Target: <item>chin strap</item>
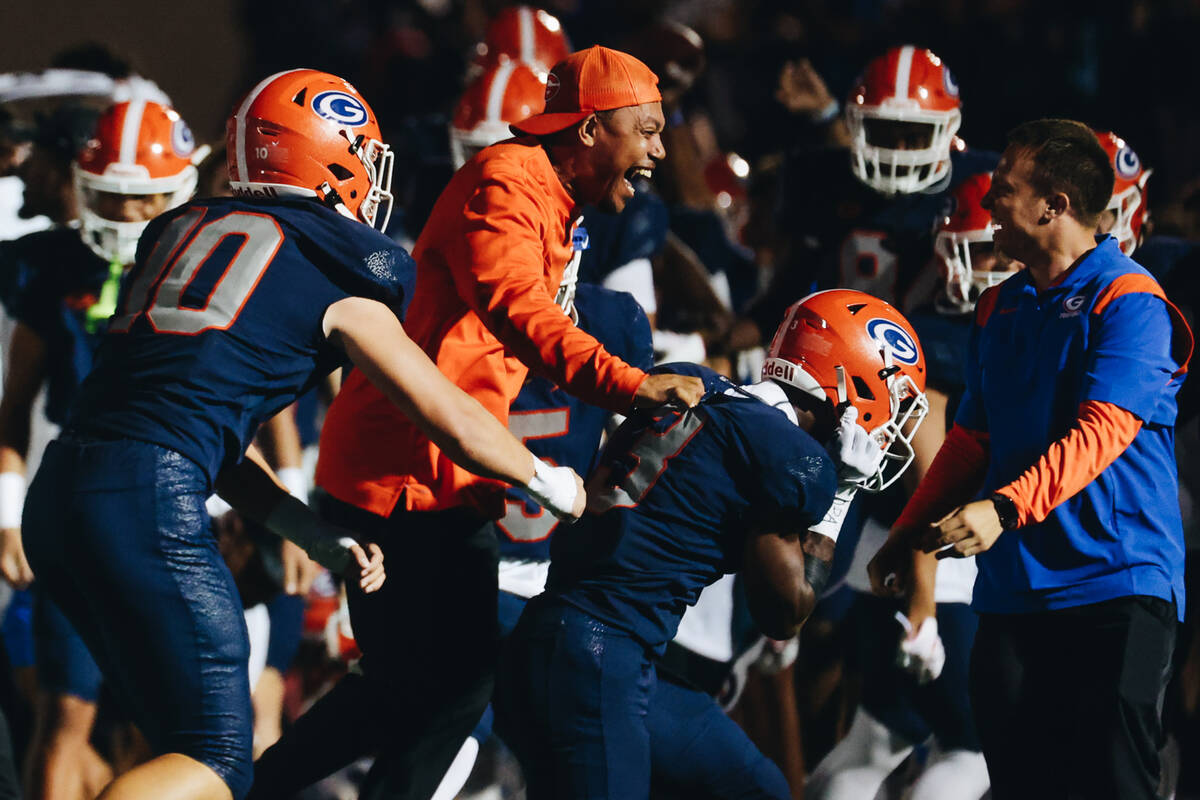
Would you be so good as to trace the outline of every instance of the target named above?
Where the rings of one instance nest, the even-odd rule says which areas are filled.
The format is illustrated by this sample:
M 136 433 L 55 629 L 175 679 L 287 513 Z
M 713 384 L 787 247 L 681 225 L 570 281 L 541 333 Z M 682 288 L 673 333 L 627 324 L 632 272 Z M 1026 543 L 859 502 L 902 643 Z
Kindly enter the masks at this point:
M 317 195 L 323 204 L 345 217 L 352 219 L 357 219 L 346 206 L 339 193 L 327 182 L 323 182 L 316 190 Z

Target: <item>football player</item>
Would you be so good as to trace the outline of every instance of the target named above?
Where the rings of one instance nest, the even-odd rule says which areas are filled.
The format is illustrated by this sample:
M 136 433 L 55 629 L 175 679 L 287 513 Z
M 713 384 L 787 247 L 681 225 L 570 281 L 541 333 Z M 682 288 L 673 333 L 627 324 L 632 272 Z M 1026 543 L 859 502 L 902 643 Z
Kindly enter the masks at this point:
M 846 580 L 856 594 L 850 618 L 864 682 L 859 706 L 848 733 L 815 769 L 806 786 L 806 795 L 825 800 L 845 800 L 874 796 L 890 773 L 921 743 L 933 736 L 937 747 L 911 791 L 917 800 L 933 800 L 940 797 L 982 797 L 989 783 L 971 714 L 966 678 L 977 619 L 969 607 L 976 569 L 973 559 L 937 560 L 923 553 L 913 556 L 917 587 L 903 605 L 872 596 L 866 565 L 885 540 L 888 531 L 873 517 L 866 522 Z M 941 223 L 934 242 L 941 284 L 934 302 L 908 315 L 921 342 L 929 372 L 925 390 L 931 413 L 913 438 L 916 478 L 924 475 L 943 440 L 963 389 L 963 367 L 974 305 L 982 291 L 1006 279 L 1019 265 L 994 248 L 990 214 L 979 204 L 991 185 L 991 173 L 983 172 L 965 178 L 952 193 L 952 211 Z
M 1135 151 L 1124 139 L 1109 131 L 1095 130 L 1097 137 L 1112 162 L 1115 175 L 1114 187 L 1109 205 L 1102 214 L 1096 232 L 1100 234 L 1111 234 L 1117 239 L 1123 253 L 1130 256 L 1141 245 L 1149 216 L 1146 195 L 1146 185 L 1154 170 L 1145 167 Z
M 390 209 L 391 158 L 370 108 L 353 87 L 335 76 L 311 70 L 291 70 L 263 79 L 239 102 L 226 127 L 233 198 L 190 202 L 149 223 L 92 370 L 82 385 L 60 437 L 48 449 L 28 493 L 22 533 L 30 565 L 84 639 L 121 701 L 129 708 L 153 747 L 155 757 L 114 780 L 104 792 L 111 797 L 241 798 L 249 787 L 252 725 L 247 670 L 247 639 L 236 590 L 208 529 L 204 500 L 214 487 L 245 516 L 299 543 L 328 568 L 351 575 L 362 591 L 374 592 L 383 584 L 382 552 L 322 523 L 275 481 L 257 452 L 246 447 L 258 426 L 346 359 L 353 363 L 451 456 L 478 473 L 526 487 L 557 514 L 579 513 L 584 495 L 577 475 L 539 462 L 477 403 L 450 384 L 404 333 L 401 322 L 415 279 L 410 256 L 373 228 L 385 225 Z
M 72 164 L 80 227 L 58 227 L 21 238 L 12 247 L 31 277 L 15 304 L 16 325 L 8 351 L 3 397 L 0 401 L 0 573 L 15 589 L 27 588 L 33 577 L 21 546 L 20 524 L 35 398 L 44 384 L 47 389 L 46 418 L 60 426 L 84 376 L 90 371 L 94 349 L 115 306 L 121 275 L 132 262 L 138 236 L 153 217 L 190 199 L 196 184 L 196 162 L 201 156 L 185 123 L 173 109 L 151 101 L 118 103 L 101 116 L 91 138 Z M 34 631 L 39 695 L 34 739 L 29 747 L 28 792 L 30 797 L 65 798 L 96 795 L 111 777 L 111 770 L 89 743 L 101 681 L 100 672 L 85 645 L 39 582 L 34 585 Z
M 792 305 L 775 335 L 760 383 L 740 389 L 706 368 L 686 364 L 666 368 L 703 377 L 708 392 L 697 408 L 633 414 L 613 436 L 590 480 L 589 509 L 581 525 L 554 537 L 547 591 L 528 603 L 504 657 L 504 671 L 520 680 L 499 685 L 497 712 L 518 721 L 505 739 L 519 756 L 532 798 L 649 797 L 652 737 L 646 712 L 656 697 L 655 657 L 673 636 L 684 608 L 723 573 L 742 570 L 754 619 L 766 634 L 782 640 L 795 635 L 823 589 L 843 515 L 860 486 L 876 491 L 894 482 L 912 460 L 911 431 L 925 414 L 923 356 L 909 324 L 893 307 L 861 292 L 838 290 L 814 294 Z M 833 459 L 820 442 L 830 442 Z
M 788 234 L 789 254 L 777 270 L 773 285 L 748 312 L 764 340 L 784 306 L 815 288 L 844 287 L 865 291 L 908 311 L 926 300 L 921 279 L 933 256 L 933 231 L 946 213 L 947 193 L 968 176 L 995 167 L 996 154 L 967 149 L 956 135 L 962 120 L 960 90 L 948 66 L 934 52 L 910 45 L 892 47 L 869 63 L 849 94 L 844 115 L 850 138 L 849 152 L 840 149 L 803 152 L 791 158 L 785 166 L 780 222 Z
M 468 80 L 474 80 L 478 74 L 506 59 L 526 64 L 544 84 L 551 69 L 573 50 L 558 18 L 546 10 L 519 3 L 502 9 L 489 23 L 482 41 L 476 44 L 472 64 L 467 73 Z

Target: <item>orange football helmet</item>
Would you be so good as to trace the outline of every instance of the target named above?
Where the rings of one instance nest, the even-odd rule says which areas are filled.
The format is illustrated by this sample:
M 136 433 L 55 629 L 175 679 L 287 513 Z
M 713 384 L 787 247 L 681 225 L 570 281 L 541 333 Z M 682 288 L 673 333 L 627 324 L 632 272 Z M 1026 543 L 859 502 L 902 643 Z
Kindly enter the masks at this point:
M 134 261 L 138 239 L 149 221 L 127 221 L 107 218 L 97 211 L 103 194 L 130 195 L 169 195 L 166 208 L 174 208 L 192 197 L 197 183 L 196 162 L 202 159 L 208 148 L 197 149 L 190 129 L 174 109 L 152 101 L 134 100 L 114 104 L 97 121 L 95 132 L 73 163 L 73 175 L 84 242 L 98 255 L 114 263 L 129 264 Z
M 911 439 L 930 408 L 924 393 L 926 374 L 923 352 L 914 330 L 902 314 L 886 302 L 862 292 L 843 288 L 813 293 L 790 306 L 772 340 L 761 373 L 763 381 L 769 379 L 793 387 L 817 399 L 827 400 L 838 413 L 847 405 L 854 405 L 859 411 L 858 423 L 875 437 L 887 452 L 876 473 L 862 488 L 878 492 L 893 483 L 914 459 Z
M 846 107 L 846 120 L 851 137 L 852 170 L 860 180 L 885 195 L 910 194 L 935 185 L 949 173 L 952 142 L 961 122 L 961 105 L 958 88 L 949 70 L 939 57 L 928 50 L 905 45 L 891 48 L 870 62 L 850 94 Z
M 474 64 L 475 71 L 483 69 L 503 56 L 520 61 L 530 66 L 544 82 L 551 69 L 570 54 L 572 49 L 559 20 L 547 11 L 526 5 L 514 5 L 501 10 L 490 22 L 485 33 L 484 40 L 476 45 Z M 475 73 L 470 73 L 467 78 L 473 78 Z
M 543 111 L 546 83 L 528 65 L 502 56 L 469 85 L 460 98 L 454 113 L 450 129 L 452 159 L 456 170 L 477 152 L 491 144 L 513 136 L 508 124 L 519 122 Z
M 962 314 L 971 312 L 980 294 L 989 287 L 1001 283 L 1011 275 L 1010 271 L 980 269 L 973 263 L 972 246 L 986 245 L 993 242 L 993 226 L 990 213 L 981 206 L 981 200 L 991 187 L 991 172 L 982 172 L 971 176 L 960 183 L 952 192 L 953 206 L 949 215 L 944 218 L 935 238 L 935 252 L 943 280 L 943 287 L 936 300 L 937 309 L 946 313 Z
M 1121 251 L 1130 256 L 1142 242 L 1143 228 L 1149 216 L 1146 200 L 1146 184 L 1153 171 L 1144 167 L 1137 154 L 1122 138 L 1109 131 L 1096 131 L 1096 135 L 1112 162 L 1115 177 L 1113 193 L 1105 212 L 1113 212 L 1113 223 L 1108 231 L 1118 240 Z
M 230 184 L 235 196 L 269 197 L 284 195 L 315 197 L 345 216 L 384 231 L 391 214 L 393 199 L 390 189 L 394 156 L 382 139 L 375 114 L 354 87 L 334 75 L 310 69 L 298 69 L 274 74 L 257 84 L 236 107 L 227 124 L 227 153 Z

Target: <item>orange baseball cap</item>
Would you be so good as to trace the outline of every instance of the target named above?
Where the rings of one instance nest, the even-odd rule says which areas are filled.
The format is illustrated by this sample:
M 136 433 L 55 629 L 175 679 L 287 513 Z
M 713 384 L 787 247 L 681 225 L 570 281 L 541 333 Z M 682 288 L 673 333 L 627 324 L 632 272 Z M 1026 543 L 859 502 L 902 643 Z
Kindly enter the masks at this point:
M 544 111 L 510 126 L 513 132 L 538 135 L 550 134 L 564 129 L 582 120 L 594 111 L 601 111 L 661 101 L 657 75 L 638 59 L 628 54 L 601 46 L 594 46 L 570 55 L 553 67 L 547 79 Z

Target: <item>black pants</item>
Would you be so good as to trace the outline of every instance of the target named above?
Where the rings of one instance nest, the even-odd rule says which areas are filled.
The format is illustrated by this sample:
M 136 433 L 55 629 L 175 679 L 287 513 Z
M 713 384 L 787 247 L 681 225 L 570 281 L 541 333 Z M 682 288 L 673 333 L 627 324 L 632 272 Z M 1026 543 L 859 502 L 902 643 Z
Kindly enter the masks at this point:
M 363 755 L 376 752 L 376 760 L 359 797 L 428 800 L 486 708 L 492 692 L 498 647 L 497 600 L 498 547 L 492 528 L 467 509 L 432 512 L 398 512 L 385 519 L 324 496 L 319 506 L 322 517 L 376 540 L 383 550 L 388 577 L 382 590 L 368 596 L 348 585 L 352 628 L 363 654 L 362 675 L 348 675 L 299 720 L 293 728 L 257 761 L 253 800 L 284 798 Z
M 971 696 L 995 800 L 1046 798 L 1152 800 L 1158 781 L 1162 706 L 1176 633 L 1175 605 L 1153 597 L 1125 597 L 1085 606 L 1026 615 L 981 614 L 971 663 Z

